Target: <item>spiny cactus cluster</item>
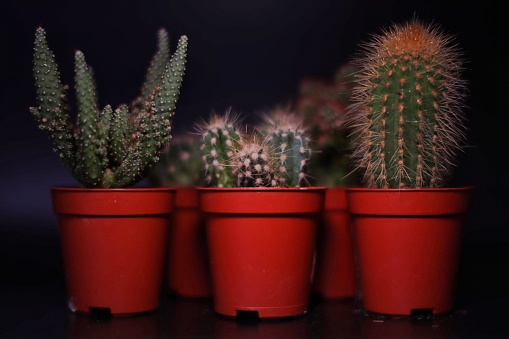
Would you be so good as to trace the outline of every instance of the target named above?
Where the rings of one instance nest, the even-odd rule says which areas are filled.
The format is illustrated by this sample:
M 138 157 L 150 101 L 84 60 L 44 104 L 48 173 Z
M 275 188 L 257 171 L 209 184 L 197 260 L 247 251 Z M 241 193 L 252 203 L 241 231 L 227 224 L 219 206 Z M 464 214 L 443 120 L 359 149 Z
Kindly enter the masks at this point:
M 173 118 L 184 75 L 188 40 L 186 36 L 181 36 L 174 54 L 170 57 L 167 31 L 160 29 L 158 37 L 158 49 L 152 60 L 142 87 L 142 93 L 130 107 L 124 103 L 114 110 L 109 104 L 99 110 L 97 91 L 92 71 L 80 50 L 75 53 L 75 87 L 77 107 L 76 121 L 72 122 L 67 96 L 68 86 L 62 84 L 54 54 L 48 46 L 45 30 L 40 27 L 36 29 L 33 60 L 33 72 L 36 86 L 37 106 L 29 108 L 41 129 L 46 131 L 62 161 L 76 179 L 84 186 L 90 188 L 102 187 L 109 188 L 133 185 L 147 175 L 150 168 L 157 162 L 162 151 L 169 141 Z
M 171 142 L 166 147 L 160 157 L 159 163 L 155 164 L 149 175 L 150 182 L 155 186 L 193 186 L 202 185 L 203 181 L 203 168 L 201 159 L 200 140 L 196 135 L 190 134 L 173 136 Z
M 304 128 L 303 123 L 295 114 L 284 108 L 278 107 L 265 116 L 262 124 L 257 127 L 265 139 L 267 144 L 274 152 L 279 167 L 277 172 L 280 185 L 291 187 L 304 186 L 309 186 L 308 178 L 309 170 L 309 162 L 312 152 L 310 148 L 310 142 L 308 133 Z
M 337 186 L 355 186 L 358 182 L 357 176 L 351 172 L 349 155 L 351 151 L 351 145 L 347 137 L 348 132 L 344 127 L 345 117 L 351 94 L 354 76 L 358 69 L 350 63 L 346 63 L 339 66 L 331 79 L 306 77 L 300 81 L 297 97 L 293 104 L 295 112 L 303 119 L 316 146 L 316 150 L 312 155 L 310 171 L 315 175 L 314 180 L 316 184 L 330 187 Z
M 203 122 L 197 125 L 198 132 L 202 137 L 202 157 L 206 173 L 207 185 L 213 187 L 286 187 L 309 186 L 308 177 L 308 162 L 310 157 L 309 138 L 302 124 L 292 112 L 276 109 L 269 114 L 265 115 L 263 123 L 249 131 L 247 127 L 242 131 L 239 125 L 239 114 L 232 115 L 230 110 L 223 116 L 213 114 L 208 122 Z
M 364 171 L 364 182 L 367 187 L 390 188 L 416 188 L 444 186 L 450 177 L 452 168 L 456 162 L 456 154 L 463 149 L 465 142 L 465 118 L 462 111 L 466 94 L 466 82 L 459 76 L 463 68 L 458 48 L 452 44 L 452 36 L 445 33 L 436 25 L 427 25 L 414 18 L 406 23 L 394 25 L 363 45 L 363 49 L 354 62 L 361 68 L 352 97 L 353 104 L 349 108 L 347 125 L 353 128 L 353 141 L 356 147 L 353 155 L 356 165 Z

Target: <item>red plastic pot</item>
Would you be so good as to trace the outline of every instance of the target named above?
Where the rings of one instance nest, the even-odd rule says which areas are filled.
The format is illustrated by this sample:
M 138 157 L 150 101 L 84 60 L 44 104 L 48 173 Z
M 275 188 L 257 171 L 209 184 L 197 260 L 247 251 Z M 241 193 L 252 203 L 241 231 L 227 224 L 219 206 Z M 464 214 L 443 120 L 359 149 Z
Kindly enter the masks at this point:
M 159 304 L 162 286 L 170 214 L 173 208 L 175 190 L 170 188 L 135 188 L 107 189 L 65 188 L 51 188 L 54 209 L 59 221 L 63 260 L 66 281 L 68 305 L 71 311 L 89 313 L 95 310 L 108 311 L 114 315 L 124 315 L 155 310 Z
M 212 283 L 214 309 L 217 313 L 228 316 L 236 316 L 249 312 L 261 318 L 286 317 L 305 314 L 308 310 L 311 288 L 313 261 L 316 245 L 316 237 L 318 217 L 323 208 L 325 187 L 313 187 L 311 188 L 199 188 L 201 209 L 205 217 Z
M 354 228 L 354 244 L 357 254 L 362 304 L 365 310 L 376 313 L 395 315 L 408 315 L 425 313 L 438 314 L 453 311 L 460 249 L 463 219 L 468 209 L 471 187 L 462 188 L 418 189 L 397 190 L 393 189 L 371 189 L 353 188 L 346 191 Z
M 177 187 L 176 194 L 175 208 L 172 214 L 172 219 L 169 236 L 167 260 L 166 279 L 166 285 L 170 292 L 178 296 L 188 298 L 208 298 L 212 296 L 205 230 L 202 214 L 199 208 L 198 191 L 193 187 Z
M 347 206 L 346 193 L 346 188 L 342 187 L 328 187 L 325 196 L 324 209 L 321 216 L 318 231 L 317 253 L 314 280 L 312 288 L 313 292 L 323 298 L 328 299 L 345 299 L 355 297 L 356 289 L 356 274 L 354 256 L 353 243 L 350 224 L 350 217 Z

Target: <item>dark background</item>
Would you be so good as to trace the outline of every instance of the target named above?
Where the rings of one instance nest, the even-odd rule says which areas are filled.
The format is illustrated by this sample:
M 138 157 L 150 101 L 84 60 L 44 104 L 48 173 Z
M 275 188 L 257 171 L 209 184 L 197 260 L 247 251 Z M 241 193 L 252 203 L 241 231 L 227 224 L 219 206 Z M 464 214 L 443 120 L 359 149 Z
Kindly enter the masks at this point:
M 486 293 L 490 296 L 508 295 L 501 287 L 508 284 L 506 263 L 502 258 L 508 254 L 509 200 L 506 193 L 509 181 L 507 146 L 509 122 L 507 104 L 509 98 L 508 27 L 509 15 L 500 1 L 397 1 L 267 0 L 245 1 L 233 0 L 189 1 L 180 0 L 98 1 L 19 0 L 2 2 L 0 9 L 0 85 L 0 236 L 3 242 L 1 261 L 3 267 L 13 267 L 21 255 L 9 250 L 24 248 L 34 253 L 50 251 L 58 260 L 58 230 L 50 200 L 49 186 L 77 183 L 60 163 L 45 133 L 39 131 L 28 109 L 35 104 L 35 91 L 32 76 L 32 52 L 35 29 L 39 26 L 45 28 L 49 45 L 54 51 L 65 83 L 73 85 L 73 56 L 76 49 L 82 50 L 95 72 L 101 106 L 129 102 L 137 95 L 150 59 L 155 51 L 157 29 L 163 26 L 169 31 L 173 49 L 179 36 L 184 34 L 189 37 L 187 70 L 177 107 L 174 128 L 176 134 L 192 131 L 194 123 L 214 110 L 220 112 L 231 106 L 250 120 L 260 111 L 295 98 L 299 80 L 306 76 L 331 77 L 336 68 L 353 56 L 359 43 L 393 23 L 411 19 L 414 15 L 426 22 L 438 22 L 446 32 L 454 34 L 467 62 L 464 77 L 470 82 L 467 115 L 469 122 L 468 147 L 461 156 L 453 181 L 453 185 L 472 185 L 476 187 L 465 230 L 464 252 L 477 271 L 468 294 Z M 60 262 L 41 263 L 34 259 L 26 259 L 31 266 L 24 268 L 28 273 L 32 268 L 43 274 L 60 268 Z M 485 263 L 474 257 L 479 253 L 493 262 Z

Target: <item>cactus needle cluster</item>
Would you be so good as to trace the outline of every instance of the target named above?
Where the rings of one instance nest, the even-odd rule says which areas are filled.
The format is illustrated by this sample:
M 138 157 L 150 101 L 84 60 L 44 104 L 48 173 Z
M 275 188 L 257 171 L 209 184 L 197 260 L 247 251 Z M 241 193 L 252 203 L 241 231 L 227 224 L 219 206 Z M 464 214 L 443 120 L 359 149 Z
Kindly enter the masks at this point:
M 284 109 L 277 108 L 265 115 L 262 123 L 250 129 L 246 126 L 243 130 L 239 122 L 239 114 L 233 114 L 229 109 L 224 115 L 212 114 L 209 120 L 197 124 L 198 133 L 202 139 L 202 158 L 206 175 L 206 185 L 212 187 L 293 187 L 308 186 L 309 166 L 308 162 L 310 158 L 309 138 L 307 132 L 299 118 L 293 113 Z
M 74 74 L 77 111 L 75 121 L 72 119 L 67 97 L 68 87 L 61 82 L 59 71 L 54 54 L 48 45 L 45 30 L 40 27 L 36 29 L 33 60 L 33 72 L 36 86 L 37 106 L 31 107 L 30 111 L 41 129 L 46 131 L 62 161 L 74 177 L 86 188 L 106 188 L 125 187 L 134 184 L 145 177 L 152 166 L 159 161 L 160 154 L 171 139 L 171 131 L 175 109 L 184 75 L 188 40 L 186 36 L 181 36 L 175 52 L 170 56 L 167 31 L 160 29 L 158 37 L 158 49 L 151 62 L 139 97 L 135 99 L 131 105 L 121 104 L 115 110 L 108 104 L 101 110 L 98 103 L 98 97 L 93 73 L 82 52 L 78 50 L 75 54 L 75 70 Z
M 466 82 L 460 77 L 463 65 L 458 48 L 452 42 L 453 38 L 436 25 L 427 25 L 415 18 L 405 23 L 394 25 L 363 45 L 363 51 L 353 62 L 361 68 L 352 95 L 352 104 L 348 110 L 348 124 L 353 130 L 353 142 L 355 146 L 353 157 L 357 166 L 363 170 L 366 187 L 389 188 L 410 188 L 443 187 L 451 175 L 451 171 L 456 162 L 456 156 L 465 146 L 465 119 L 463 111 L 466 94 Z

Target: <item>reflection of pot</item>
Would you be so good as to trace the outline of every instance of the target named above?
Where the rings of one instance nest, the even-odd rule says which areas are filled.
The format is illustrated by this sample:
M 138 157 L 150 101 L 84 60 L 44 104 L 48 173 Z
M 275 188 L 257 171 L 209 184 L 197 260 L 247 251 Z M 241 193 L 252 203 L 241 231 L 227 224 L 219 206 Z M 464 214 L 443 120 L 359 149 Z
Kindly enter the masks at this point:
M 467 211 L 471 188 L 411 189 L 373 189 L 353 188 L 347 190 L 348 204 L 353 219 L 355 246 L 357 251 L 362 302 L 365 310 L 377 313 L 397 315 L 407 315 L 427 313 L 437 314 L 452 311 L 454 303 L 457 273 L 459 261 L 463 217 Z
M 266 339 L 280 339 L 284 338 L 299 339 L 314 337 L 317 333 L 312 333 L 309 324 L 305 322 L 307 317 L 300 317 L 295 319 L 287 319 L 276 321 L 263 321 L 252 319 L 244 319 L 241 321 L 233 321 L 230 319 L 218 318 L 213 322 L 212 338 L 225 339 L 257 339 L 261 338 Z
M 313 260 L 316 244 L 317 221 L 323 206 L 325 188 L 309 187 L 311 188 L 199 188 L 201 208 L 205 218 L 212 280 L 214 309 L 218 313 L 229 316 L 235 316 L 244 312 L 254 312 L 259 318 L 293 316 L 307 312 L 310 298 Z
M 315 273 L 313 285 L 313 292 L 326 299 L 337 299 L 354 298 L 356 290 L 356 275 L 354 257 L 353 243 L 350 226 L 350 218 L 347 207 L 346 196 L 346 189 L 341 187 L 328 187 L 326 193 L 324 207 L 320 220 L 318 231 L 317 254 Z
M 95 310 L 109 312 L 113 314 L 129 314 L 154 310 L 158 307 L 162 288 L 165 256 L 170 214 L 172 210 L 175 191 L 169 188 L 130 188 L 114 189 L 52 188 L 53 208 L 58 217 L 66 282 L 68 303 L 71 311 L 88 313 Z
M 169 234 L 166 276 L 166 285 L 170 292 L 182 297 L 199 298 L 211 297 L 210 274 L 209 270 L 207 249 L 205 232 L 205 228 L 199 206 L 198 194 L 195 188 L 191 187 L 177 187 L 176 194 L 175 208 L 172 214 L 171 224 Z
M 361 326 L 362 330 L 362 336 L 358 336 L 364 339 L 376 339 L 399 338 L 426 339 L 430 338 L 437 339 L 448 339 L 457 337 L 457 333 L 454 329 L 449 319 L 433 318 L 428 320 L 424 319 L 415 319 L 407 317 L 399 318 L 390 318 L 386 316 L 381 316 L 371 315 L 363 317 Z
M 121 338 L 125 339 L 152 338 L 161 338 L 163 331 L 161 320 L 159 315 L 155 313 L 151 313 L 130 317 L 90 317 L 79 315 L 71 315 L 67 338 L 79 339 L 100 338 Z

